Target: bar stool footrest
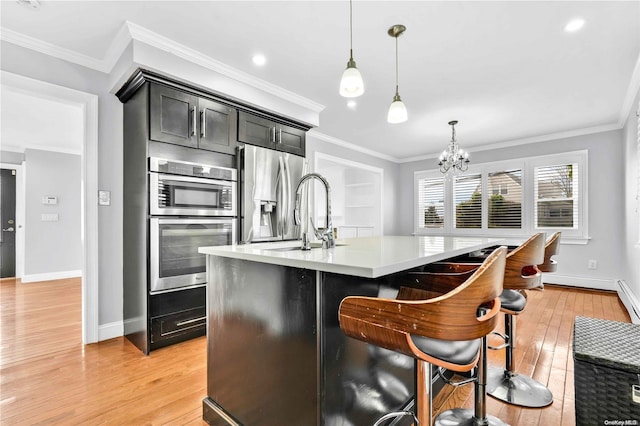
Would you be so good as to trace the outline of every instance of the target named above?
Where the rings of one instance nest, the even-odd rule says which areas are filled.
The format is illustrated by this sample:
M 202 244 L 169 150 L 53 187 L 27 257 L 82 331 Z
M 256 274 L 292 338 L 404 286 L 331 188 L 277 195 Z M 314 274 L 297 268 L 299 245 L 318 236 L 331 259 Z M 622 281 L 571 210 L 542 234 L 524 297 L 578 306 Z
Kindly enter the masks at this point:
M 509 404 L 532 408 L 539 408 L 549 406 L 553 401 L 553 396 L 550 390 L 542 384 L 527 376 L 516 373 L 511 373 L 501 368 L 489 368 L 487 375 L 487 384 L 486 386 L 487 394 L 496 399 L 500 400 Z
M 405 411 L 401 411 L 391 412 L 380 417 L 373 425 L 374 426 L 378 426 L 382 424 L 387 420 L 398 417 L 405 416 L 412 416 L 416 426 L 420 424 L 416 416 L 412 411 L 404 410 Z
M 495 416 L 487 415 L 485 421 L 480 421 L 474 417 L 474 410 L 455 408 L 446 411 L 440 414 L 436 419 L 433 426 L 474 426 L 478 425 L 499 426 L 510 426 Z

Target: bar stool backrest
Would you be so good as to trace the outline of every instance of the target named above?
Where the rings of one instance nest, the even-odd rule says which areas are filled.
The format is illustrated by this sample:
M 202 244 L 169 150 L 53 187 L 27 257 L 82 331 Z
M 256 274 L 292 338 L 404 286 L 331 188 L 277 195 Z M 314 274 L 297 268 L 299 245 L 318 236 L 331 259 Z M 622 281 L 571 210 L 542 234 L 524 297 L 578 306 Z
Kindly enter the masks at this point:
M 496 249 L 468 279 L 445 294 L 434 298 L 417 300 L 410 296 L 411 289 L 402 288 L 398 299 L 385 299 L 373 297 L 352 296 L 344 298 L 339 309 L 340 326 L 347 336 L 415 357 L 416 350 L 411 341 L 411 335 L 415 335 L 451 341 L 470 340 L 485 336 L 495 328 L 500 310 L 500 298 L 504 276 L 506 247 L 501 247 Z M 482 316 L 478 317 L 478 309 L 485 305 L 488 311 Z
M 542 275 L 537 265 L 543 263 L 544 259 L 545 234 L 541 232 L 533 235 L 525 242 L 507 254 L 504 282 L 504 289 L 521 290 L 533 289 L 542 287 Z
M 559 250 L 559 244 L 560 240 L 561 232 L 557 231 L 547 240 L 545 247 L 544 257 L 544 261 L 542 264 L 538 265 L 538 269 L 542 272 L 555 272 L 557 269 L 557 261 L 552 259 L 552 256 L 558 254 Z

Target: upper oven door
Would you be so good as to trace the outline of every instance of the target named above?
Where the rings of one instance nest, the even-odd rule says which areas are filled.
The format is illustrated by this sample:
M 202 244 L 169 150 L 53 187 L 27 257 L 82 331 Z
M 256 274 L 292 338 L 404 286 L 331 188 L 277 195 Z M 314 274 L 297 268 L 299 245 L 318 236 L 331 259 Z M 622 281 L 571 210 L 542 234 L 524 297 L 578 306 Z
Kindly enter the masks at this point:
M 150 172 L 150 215 L 217 216 L 236 216 L 237 212 L 236 205 L 236 182 L 212 179 L 173 175 Z

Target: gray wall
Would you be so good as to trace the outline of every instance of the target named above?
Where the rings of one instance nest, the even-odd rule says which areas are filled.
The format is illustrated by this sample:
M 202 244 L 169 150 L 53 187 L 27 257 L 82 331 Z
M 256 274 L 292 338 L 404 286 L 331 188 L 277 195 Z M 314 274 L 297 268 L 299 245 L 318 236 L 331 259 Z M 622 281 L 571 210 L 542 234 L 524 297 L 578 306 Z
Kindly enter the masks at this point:
M 24 153 L 8 151 L 4 151 L 0 150 L 0 163 L 13 164 L 21 164 L 24 159 L 25 158 Z
M 0 47 L 1 56 L 0 67 L 4 71 L 97 95 L 99 99 L 98 109 L 99 113 L 98 156 L 99 160 L 98 179 L 100 189 L 111 190 L 111 206 L 100 207 L 98 220 L 99 262 L 98 270 L 99 304 L 98 323 L 102 325 L 122 321 L 122 155 L 122 140 L 123 136 L 122 117 L 122 105 L 116 97 L 110 93 L 108 75 L 49 56 L 2 41 Z
M 625 280 L 639 301 L 640 299 L 640 199 L 640 147 L 638 141 L 638 118 L 635 113 L 640 110 L 640 90 L 635 99 L 623 130 L 625 167 L 625 185 L 624 222 L 626 233 L 624 240 L 625 258 L 628 270 Z
M 475 164 L 581 150 L 588 150 L 588 214 L 590 241 L 585 245 L 561 244 L 557 275 L 568 276 L 578 278 L 574 284 L 587 284 L 592 279 L 608 281 L 613 290 L 613 280 L 623 278 L 627 275 L 622 244 L 626 234 L 623 209 L 624 201 L 624 173 L 622 132 L 618 130 L 499 149 L 474 152 L 471 148 L 471 158 Z M 412 233 L 413 215 L 413 171 L 434 169 L 435 159 L 402 164 L 399 180 L 400 204 L 409 207 L 399 210 L 400 233 Z M 597 270 L 587 270 L 588 259 L 597 259 L 598 266 Z
M 322 153 L 356 162 L 363 163 L 375 167 L 382 168 L 384 172 L 383 193 L 383 226 L 382 235 L 397 235 L 401 232 L 398 217 L 398 194 L 397 187 L 399 168 L 399 164 L 328 142 L 311 135 L 307 139 L 307 155 L 311 169 L 313 166 L 316 152 Z M 357 140 L 351 143 L 357 144 Z
M 25 275 L 82 270 L 83 257 L 81 239 L 81 157 L 77 155 L 38 150 L 29 149 L 25 151 L 26 166 L 25 181 Z M 44 205 L 41 199 L 45 196 L 57 196 L 57 205 Z M 41 214 L 58 214 L 58 221 L 42 221 Z

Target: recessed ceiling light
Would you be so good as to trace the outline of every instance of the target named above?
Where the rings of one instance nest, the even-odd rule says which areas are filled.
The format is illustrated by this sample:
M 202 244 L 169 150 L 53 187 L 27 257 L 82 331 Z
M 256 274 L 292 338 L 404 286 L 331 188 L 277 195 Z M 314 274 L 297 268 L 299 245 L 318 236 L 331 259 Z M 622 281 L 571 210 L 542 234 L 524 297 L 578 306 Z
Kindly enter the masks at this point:
M 354 100 L 350 100 L 347 102 L 347 106 L 352 109 L 355 109 L 357 105 L 357 102 Z
M 252 58 L 253 63 L 257 66 L 262 66 L 266 64 L 266 57 L 262 54 L 255 54 Z
M 566 24 L 565 29 L 566 32 L 575 32 L 579 30 L 583 27 L 585 23 L 584 19 L 580 18 L 575 18 L 577 19 L 573 19 Z

